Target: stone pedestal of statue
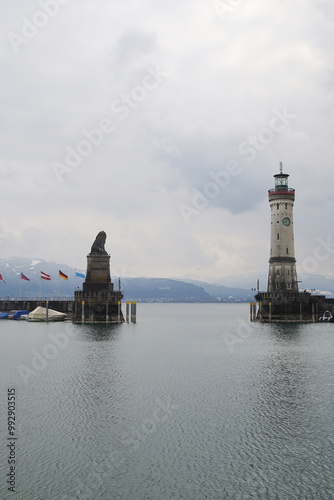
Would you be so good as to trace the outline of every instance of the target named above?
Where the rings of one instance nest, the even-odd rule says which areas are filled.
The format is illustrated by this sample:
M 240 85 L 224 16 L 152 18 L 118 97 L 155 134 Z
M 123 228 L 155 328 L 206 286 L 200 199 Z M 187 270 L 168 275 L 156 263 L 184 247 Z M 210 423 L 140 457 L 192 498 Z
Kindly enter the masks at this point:
M 120 290 L 114 292 L 114 287 L 111 281 L 110 270 L 110 255 L 105 251 L 104 246 L 106 239 L 106 233 L 102 231 L 97 236 L 92 246 L 91 251 L 87 257 L 87 268 L 86 277 L 82 291 L 75 291 L 75 300 L 74 321 L 77 323 L 100 323 L 119 322 L 124 321 L 123 315 L 121 309 L 121 299 L 124 297 Z
M 83 284 L 83 292 L 98 292 L 103 290 L 113 292 L 113 284 L 111 283 L 110 270 L 110 255 L 106 254 L 98 254 L 90 253 L 87 257 L 87 270 L 85 282 Z

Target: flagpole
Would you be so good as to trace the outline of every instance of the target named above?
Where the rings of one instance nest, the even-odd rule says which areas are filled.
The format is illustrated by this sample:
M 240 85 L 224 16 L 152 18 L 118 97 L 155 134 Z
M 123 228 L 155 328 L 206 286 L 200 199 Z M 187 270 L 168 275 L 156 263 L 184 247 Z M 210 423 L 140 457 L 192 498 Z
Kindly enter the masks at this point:
M 20 275 L 20 301 L 21 299 L 21 288 L 22 278 Z
M 75 270 L 75 285 L 74 290 L 76 290 L 76 267 Z
M 58 274 L 58 301 L 59 299 L 59 272 Z
M 40 276 L 40 300 L 41 298 L 41 285 L 42 279 Z

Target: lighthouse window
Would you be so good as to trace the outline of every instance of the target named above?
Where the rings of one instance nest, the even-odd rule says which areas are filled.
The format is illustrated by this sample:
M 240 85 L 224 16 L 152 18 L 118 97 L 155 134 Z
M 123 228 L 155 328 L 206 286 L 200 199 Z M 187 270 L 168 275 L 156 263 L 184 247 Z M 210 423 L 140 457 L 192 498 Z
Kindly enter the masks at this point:
M 279 240 L 279 233 L 277 233 L 277 240 Z
M 286 254 L 289 254 L 288 248 L 286 248 Z
M 279 203 L 277 203 L 277 210 L 279 210 Z
M 287 209 L 288 208 L 288 204 L 286 202 L 285 204 L 285 209 Z

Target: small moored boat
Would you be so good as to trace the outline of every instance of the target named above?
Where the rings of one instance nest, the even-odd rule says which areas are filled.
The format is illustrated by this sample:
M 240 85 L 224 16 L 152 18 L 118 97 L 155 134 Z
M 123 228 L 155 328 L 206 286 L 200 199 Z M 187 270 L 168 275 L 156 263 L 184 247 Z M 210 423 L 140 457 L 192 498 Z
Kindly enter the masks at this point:
M 43 321 L 64 321 L 66 317 L 66 314 L 50 309 L 48 309 L 48 319 L 47 316 L 47 309 L 43 307 L 40 306 L 28 314 L 28 321 L 40 322 Z

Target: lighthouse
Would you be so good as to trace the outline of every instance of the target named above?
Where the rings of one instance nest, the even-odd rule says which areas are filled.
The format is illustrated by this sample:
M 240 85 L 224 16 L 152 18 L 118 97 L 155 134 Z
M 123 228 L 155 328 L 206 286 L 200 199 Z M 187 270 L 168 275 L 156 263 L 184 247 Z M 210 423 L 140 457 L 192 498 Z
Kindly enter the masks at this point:
M 268 191 L 271 214 L 270 247 L 268 282 L 267 292 L 258 291 L 255 296 L 258 306 L 253 301 L 250 305 L 250 321 L 270 322 L 317 322 L 321 316 L 327 311 L 334 313 L 334 299 L 327 298 L 323 295 L 314 295 L 307 291 L 299 292 L 298 287 L 294 241 L 293 209 L 295 198 L 295 190 L 288 186 L 288 174 L 284 173 L 281 162 L 279 174 L 274 175 L 276 186 Z
M 298 287 L 294 242 L 293 210 L 295 197 L 295 190 L 288 187 L 288 174 L 283 173 L 282 164 L 280 162 L 280 173 L 274 175 L 275 181 L 275 188 L 268 190 L 269 201 L 271 212 L 270 251 L 268 281 L 268 285 L 267 289 L 268 293 L 275 292 L 298 292 Z

